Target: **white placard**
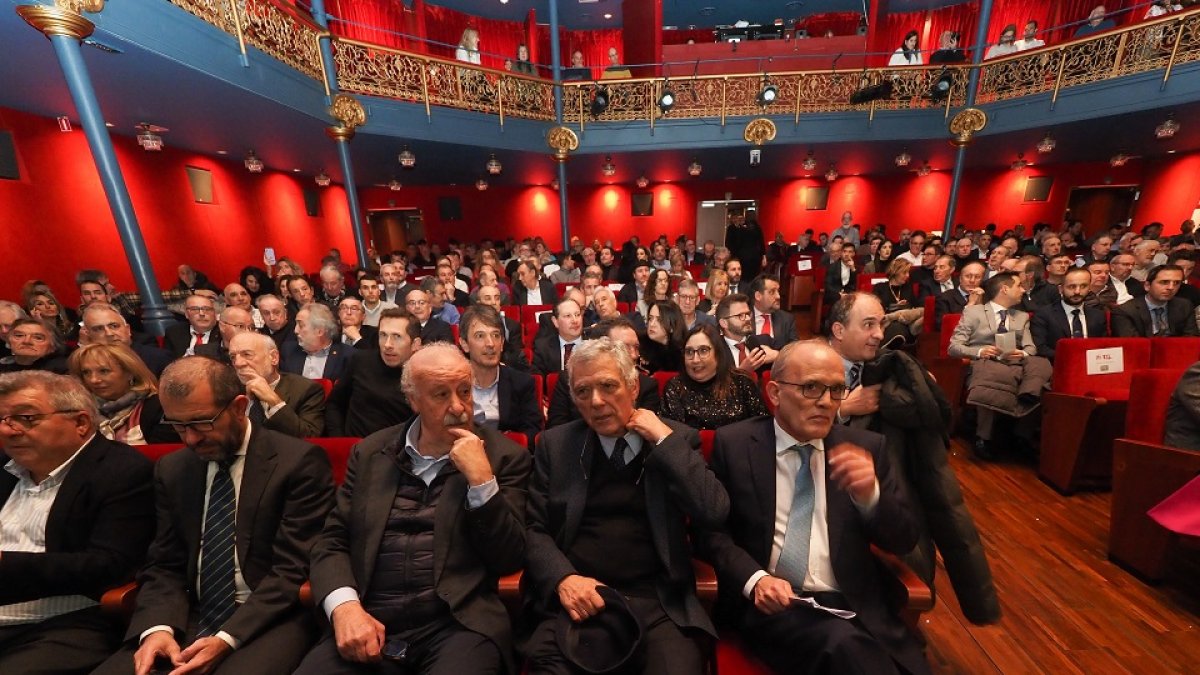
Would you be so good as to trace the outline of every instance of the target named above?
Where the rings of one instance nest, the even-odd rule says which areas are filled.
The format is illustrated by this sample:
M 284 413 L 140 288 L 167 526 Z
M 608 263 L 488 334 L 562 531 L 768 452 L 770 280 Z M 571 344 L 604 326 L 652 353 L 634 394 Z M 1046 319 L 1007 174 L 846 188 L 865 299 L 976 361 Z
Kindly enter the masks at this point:
M 797 271 L 806 271 L 811 270 L 813 266 L 811 259 L 802 259 L 797 261 Z
M 1124 371 L 1123 356 L 1123 348 L 1119 347 L 1087 350 L 1085 354 L 1086 362 L 1086 371 L 1088 375 L 1096 375 L 1120 373 Z
M 886 282 L 889 280 L 885 277 L 880 278 L 876 278 L 870 279 L 872 286 L 878 285 Z

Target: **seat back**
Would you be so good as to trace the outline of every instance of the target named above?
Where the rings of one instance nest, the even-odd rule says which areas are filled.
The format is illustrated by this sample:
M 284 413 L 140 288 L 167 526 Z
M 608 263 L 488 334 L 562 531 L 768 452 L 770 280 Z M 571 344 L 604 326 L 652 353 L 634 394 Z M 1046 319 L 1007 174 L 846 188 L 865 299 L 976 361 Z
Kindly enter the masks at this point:
M 923 326 L 928 327 L 933 327 L 935 322 L 936 304 L 936 296 L 931 295 L 924 299 L 924 303 Z
M 321 386 L 324 391 L 326 401 L 329 397 L 331 392 L 334 385 L 334 381 L 326 378 L 321 378 L 313 380 Z
M 546 397 L 547 391 L 545 388 L 545 382 L 542 375 L 538 374 L 531 374 L 534 382 L 538 409 L 543 415 L 543 424 L 546 407 Z
M 1189 367 L 1200 359 L 1200 337 L 1170 337 L 1166 338 L 1151 338 L 1150 368 L 1163 369 L 1185 369 Z
M 502 305 L 500 308 L 500 312 L 505 316 L 514 321 L 520 323 L 522 318 L 521 315 L 521 306 L 517 305 Z
M 876 284 L 881 283 L 886 283 L 887 279 L 887 274 L 860 274 L 857 278 L 857 290 L 861 292 L 872 293 Z
M 183 447 L 183 443 L 162 443 L 158 444 L 150 444 L 133 447 L 150 460 L 155 462 L 162 457 Z
M 511 431 L 504 431 L 503 435 L 524 448 L 528 448 L 528 441 L 527 437 L 524 433 Z
M 341 485 L 344 480 L 349 457 L 353 446 L 362 439 L 358 437 L 312 437 L 305 440 L 322 448 L 325 452 L 330 462 L 335 485 Z
M 817 268 L 819 264 L 819 257 L 807 254 L 793 254 L 789 259 L 784 268 L 784 272 L 785 276 L 816 275 Z M 801 261 L 806 261 L 807 269 L 801 270 Z
M 710 462 L 715 438 L 715 430 L 699 430 L 702 454 L 706 462 Z
M 545 391 L 547 396 L 551 396 L 555 390 L 560 376 L 560 372 L 552 372 L 545 375 Z
M 1129 399 L 1126 416 L 1125 438 L 1146 443 L 1161 444 L 1163 439 L 1167 408 L 1184 369 L 1149 368 L 1132 373 L 1129 390 Z
M 1073 338 L 1068 340 L 1061 340 L 1057 343 L 1052 383 L 1052 391 L 1079 396 L 1092 396 L 1119 401 L 1128 400 L 1130 382 L 1133 372 L 1150 367 L 1150 340 L 1146 338 Z M 1088 353 L 1095 349 L 1121 348 L 1123 365 L 1119 372 L 1104 372 L 1089 375 L 1087 371 Z
M 453 341 L 457 345 L 460 340 L 460 328 L 458 324 L 451 324 L 451 329 Z
M 560 298 L 564 296 L 567 291 L 578 284 L 566 282 L 555 283 L 556 293 Z
M 694 280 L 699 281 L 706 279 L 706 265 L 701 265 L 694 264 L 690 265 L 685 265 L 685 268 Z
M 660 371 L 653 373 L 653 378 L 657 381 L 659 394 L 661 398 L 664 394 L 667 383 L 679 373 L 671 371 Z
M 539 330 L 539 321 L 540 317 L 544 312 L 553 312 L 553 305 L 542 304 L 544 305 L 529 305 L 521 306 L 521 322 L 523 334 L 528 345 L 532 345 L 532 343 Z
M 939 337 L 939 357 L 948 357 L 948 346 L 955 329 L 962 318 L 962 314 L 947 314 L 943 316 Z

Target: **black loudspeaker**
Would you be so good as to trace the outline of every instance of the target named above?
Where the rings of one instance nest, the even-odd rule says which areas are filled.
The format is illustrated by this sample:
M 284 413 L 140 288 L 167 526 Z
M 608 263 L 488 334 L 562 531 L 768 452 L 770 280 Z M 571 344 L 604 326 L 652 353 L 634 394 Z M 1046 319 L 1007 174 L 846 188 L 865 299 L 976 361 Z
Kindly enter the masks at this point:
M 1053 182 L 1053 177 L 1049 176 L 1031 176 L 1027 178 L 1024 196 L 1024 202 L 1043 202 L 1047 201 Z
M 317 218 L 320 214 L 320 204 L 319 195 L 316 189 L 311 187 L 303 187 L 302 192 L 305 204 L 305 209 L 308 216 Z
M 633 193 L 631 196 L 631 210 L 632 216 L 653 216 L 653 193 Z
M 210 171 L 206 169 L 190 166 L 186 166 L 185 168 L 195 203 L 210 204 L 214 203 L 214 199 L 212 181 L 212 175 Z
M 15 151 L 14 141 L 10 132 L 0 130 L 0 179 L 20 180 L 20 175 L 19 168 Z
M 829 192 L 828 186 L 810 186 L 805 188 L 804 192 L 805 206 L 806 210 L 826 210 Z
M 439 197 L 438 202 L 439 216 L 441 221 L 462 221 L 462 215 L 461 202 L 459 197 L 451 196 Z
M 875 85 L 864 87 L 854 92 L 850 97 L 850 103 L 853 105 L 858 105 L 877 100 L 889 98 L 893 92 L 893 85 L 891 81 L 886 81 Z

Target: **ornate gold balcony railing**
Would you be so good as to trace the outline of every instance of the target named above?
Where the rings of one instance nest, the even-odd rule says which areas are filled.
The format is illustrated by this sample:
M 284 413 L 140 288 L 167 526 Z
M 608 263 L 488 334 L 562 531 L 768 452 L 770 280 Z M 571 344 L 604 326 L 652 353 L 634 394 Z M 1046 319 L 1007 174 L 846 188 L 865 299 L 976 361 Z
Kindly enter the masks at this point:
M 281 0 L 169 0 L 176 5 L 237 38 L 243 50 L 249 44 L 318 81 L 325 82 L 319 38 L 331 37 L 338 90 L 422 104 L 431 115 L 434 106 L 498 115 L 501 125 L 507 117 L 553 122 L 553 82 L 329 35 L 306 14 Z M 762 114 L 799 116 L 803 113 L 919 109 L 958 107 L 965 103 L 969 64 L 945 68 L 934 66 L 838 71 L 809 71 L 698 76 L 666 82 L 660 78 L 622 79 L 563 83 L 564 122 L 582 125 L 596 121 L 645 121 L 653 125 L 664 117 L 656 105 L 663 90 L 669 85 L 677 101 L 666 119 L 725 118 Z M 979 104 L 1051 92 L 1056 100 L 1061 90 L 1128 75 L 1162 70 L 1164 82 L 1176 65 L 1200 60 L 1200 9 L 1192 9 L 1090 37 L 984 62 L 980 67 Z M 883 82 L 893 85 L 887 97 L 864 104 L 850 104 L 852 93 Z M 607 108 L 594 120 L 591 114 L 591 98 L 596 86 L 604 87 L 610 96 Z M 932 99 L 929 92 L 945 72 L 952 76 L 948 96 Z M 756 99 L 767 81 L 778 89 L 778 99 L 767 108 Z

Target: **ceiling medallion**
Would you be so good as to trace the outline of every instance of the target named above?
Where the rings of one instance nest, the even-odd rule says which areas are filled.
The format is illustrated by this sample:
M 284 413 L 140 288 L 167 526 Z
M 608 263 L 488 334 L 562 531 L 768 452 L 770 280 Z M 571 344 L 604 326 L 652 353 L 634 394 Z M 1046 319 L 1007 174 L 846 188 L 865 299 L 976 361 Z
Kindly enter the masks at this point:
M 974 134 L 982 130 L 987 125 L 987 116 L 985 112 L 977 108 L 968 108 L 961 111 L 954 116 L 949 125 L 949 130 L 954 136 L 950 141 L 952 145 L 961 146 L 969 145 L 972 141 Z
M 750 121 L 745 128 L 743 135 L 744 140 L 758 146 L 775 139 L 777 131 L 777 128 L 774 122 L 767 118 L 761 117 Z
M 565 162 L 569 157 L 569 153 L 577 149 L 579 145 L 579 140 L 577 134 L 572 130 L 565 126 L 559 126 L 551 129 L 547 136 L 547 142 L 550 148 L 555 151 L 554 156 L 555 160 L 559 162 Z

